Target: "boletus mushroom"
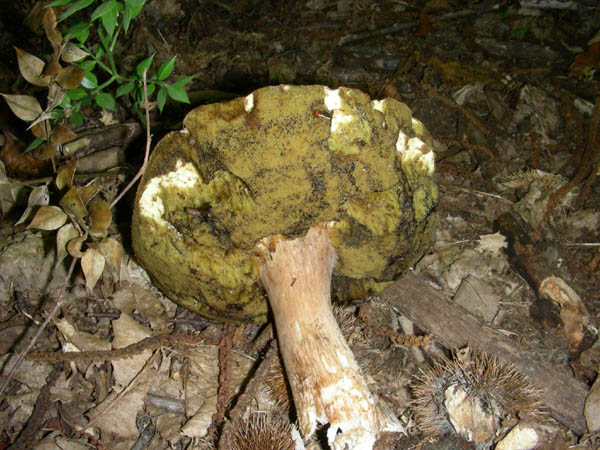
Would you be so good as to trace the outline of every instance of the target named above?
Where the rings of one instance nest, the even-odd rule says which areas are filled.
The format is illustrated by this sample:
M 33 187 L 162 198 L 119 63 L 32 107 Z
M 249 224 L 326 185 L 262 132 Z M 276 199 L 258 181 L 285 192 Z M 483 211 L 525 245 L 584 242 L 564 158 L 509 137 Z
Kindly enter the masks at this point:
M 319 425 L 329 424 L 326 438 L 333 449 L 371 449 L 382 426 L 371 393 L 331 313 L 331 293 L 337 299 L 364 298 L 388 285 L 419 258 L 432 241 L 438 192 L 433 181 L 434 161 L 431 137 L 407 106 L 393 99 L 371 100 L 364 92 L 346 88 L 332 89 L 322 86 L 280 86 L 263 88 L 230 102 L 200 106 L 186 116 L 183 130 L 166 135 L 156 146 L 138 189 L 132 226 L 133 246 L 137 257 L 164 293 L 179 304 L 209 318 L 234 322 L 266 322 L 270 305 L 285 369 L 290 383 L 301 433 L 307 439 Z

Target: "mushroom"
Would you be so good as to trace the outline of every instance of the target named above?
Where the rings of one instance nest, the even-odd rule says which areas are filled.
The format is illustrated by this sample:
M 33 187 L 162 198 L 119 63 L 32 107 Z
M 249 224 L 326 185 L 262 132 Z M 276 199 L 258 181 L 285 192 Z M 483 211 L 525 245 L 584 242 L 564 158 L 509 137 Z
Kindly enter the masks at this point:
M 432 139 L 407 106 L 393 99 L 373 100 L 358 90 L 320 86 L 280 86 L 262 88 L 246 96 L 226 103 L 199 106 L 185 117 L 183 130 L 166 135 L 156 146 L 137 192 L 132 227 L 133 246 L 137 257 L 164 293 L 178 303 L 209 318 L 235 322 L 264 322 L 268 318 L 267 295 L 302 434 L 307 439 L 319 425 L 329 424 L 326 438 L 333 449 L 371 449 L 384 425 L 365 380 L 331 312 L 331 292 L 338 299 L 363 298 L 388 286 L 419 258 L 432 241 L 438 192 L 433 181 Z

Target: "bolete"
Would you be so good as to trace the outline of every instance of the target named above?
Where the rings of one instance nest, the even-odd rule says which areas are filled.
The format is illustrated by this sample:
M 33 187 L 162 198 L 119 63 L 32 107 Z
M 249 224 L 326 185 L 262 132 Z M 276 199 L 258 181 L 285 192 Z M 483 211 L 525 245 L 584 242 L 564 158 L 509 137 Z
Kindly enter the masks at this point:
M 371 449 L 381 428 L 371 393 L 331 313 L 331 288 L 338 299 L 364 298 L 388 285 L 419 258 L 432 241 L 438 192 L 433 181 L 434 161 L 431 137 L 407 106 L 393 99 L 371 100 L 364 92 L 346 88 L 332 89 L 322 86 L 280 86 L 263 88 L 230 102 L 202 106 L 188 113 L 182 131 L 170 133 L 157 144 L 138 189 L 132 227 L 133 246 L 137 257 L 159 287 L 174 301 L 209 318 L 235 322 L 267 320 L 269 302 L 282 356 L 292 391 L 300 429 L 306 439 L 320 425 L 329 424 L 326 437 L 333 449 Z

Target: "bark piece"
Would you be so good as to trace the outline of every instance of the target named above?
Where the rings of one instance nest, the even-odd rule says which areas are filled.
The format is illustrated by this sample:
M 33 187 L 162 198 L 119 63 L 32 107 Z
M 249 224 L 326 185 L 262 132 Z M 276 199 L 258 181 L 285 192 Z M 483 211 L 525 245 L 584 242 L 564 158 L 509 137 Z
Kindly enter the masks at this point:
M 420 328 L 436 336 L 442 344 L 449 348 L 459 348 L 467 345 L 475 350 L 497 356 L 515 365 L 520 372 L 528 376 L 532 384 L 542 391 L 542 400 L 552 416 L 578 434 L 586 433 L 586 426 L 583 414 L 583 407 L 588 390 L 586 386 L 569 375 L 566 370 L 544 361 L 540 361 L 535 354 L 496 330 L 486 325 L 460 307 L 454 304 L 445 296 L 428 285 L 424 279 L 413 273 L 409 273 L 382 293 L 380 297 L 414 321 Z

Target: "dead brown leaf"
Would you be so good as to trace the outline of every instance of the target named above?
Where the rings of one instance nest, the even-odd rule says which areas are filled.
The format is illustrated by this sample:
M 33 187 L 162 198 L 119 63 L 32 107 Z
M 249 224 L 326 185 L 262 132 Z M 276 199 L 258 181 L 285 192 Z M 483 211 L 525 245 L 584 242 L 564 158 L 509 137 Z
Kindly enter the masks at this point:
M 1 94 L 5 99 L 10 108 L 16 116 L 25 121 L 34 121 L 43 111 L 41 106 L 36 98 L 28 95 L 10 94 Z
M 94 236 L 98 236 L 104 234 L 112 222 L 112 215 L 110 207 L 106 201 L 102 200 L 92 201 L 89 206 L 90 222 L 91 222 L 90 233 Z
M 55 54 L 58 54 L 60 50 L 60 46 L 62 42 L 62 37 L 61 33 L 56 30 L 57 23 L 57 19 L 53 7 L 48 7 L 43 17 L 43 24 L 46 35 L 53 49 Z
M 81 264 L 85 277 L 86 283 L 86 287 L 90 293 L 91 292 L 100 278 L 104 269 L 105 263 L 105 258 L 96 250 L 92 248 L 88 248 L 81 259 Z
M 73 65 L 70 65 L 66 67 L 59 70 L 56 77 L 56 81 L 63 89 L 70 90 L 79 87 L 82 81 L 85 74 L 85 71 L 77 66 Z
M 62 124 L 57 124 L 52 130 L 49 139 L 51 143 L 56 144 L 63 144 L 72 140 L 76 138 L 77 136 L 73 131 L 66 126 Z
M 60 228 L 66 221 L 68 217 L 67 216 L 62 209 L 56 206 L 42 206 L 37 212 L 33 219 L 27 228 L 32 228 L 44 230 L 54 230 Z
M 600 42 L 591 45 L 586 51 L 575 56 L 574 60 L 569 69 L 569 76 L 580 78 L 589 77 L 597 69 L 600 63 Z
M 20 72 L 24 79 L 33 85 L 45 87 L 49 85 L 50 81 L 50 77 L 46 76 L 42 76 L 45 64 L 43 60 L 17 47 L 14 47 L 17 54 L 18 64 Z

